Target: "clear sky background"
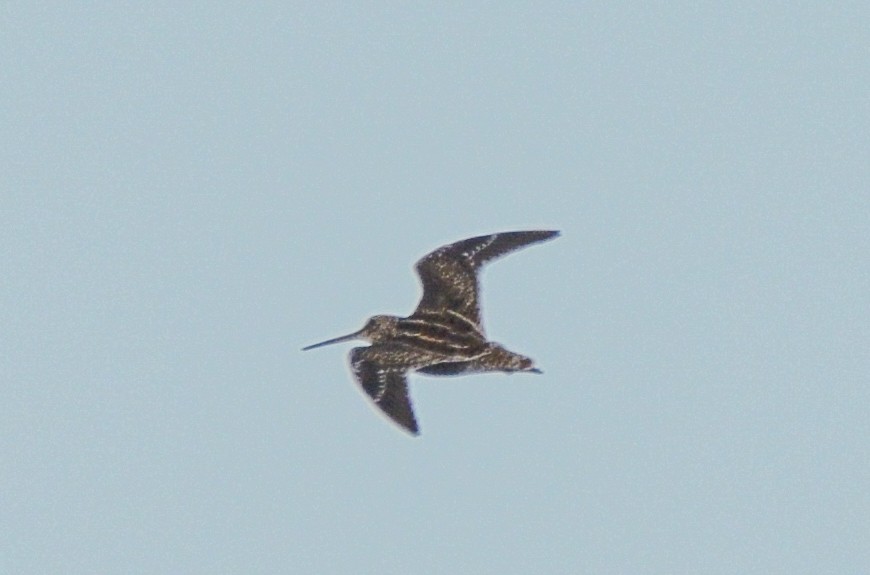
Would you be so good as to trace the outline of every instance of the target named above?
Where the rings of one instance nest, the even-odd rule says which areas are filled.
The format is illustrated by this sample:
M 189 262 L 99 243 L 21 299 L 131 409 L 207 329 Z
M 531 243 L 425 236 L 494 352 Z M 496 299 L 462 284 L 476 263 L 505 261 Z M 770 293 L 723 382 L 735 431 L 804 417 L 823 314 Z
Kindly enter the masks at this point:
M 12 574 L 178 573 L 445 574 L 857 574 L 870 572 L 870 12 L 865 3 L 674 3 L 658 8 L 638 3 L 351 3 L 3 2 L 0 16 L 0 572 Z M 372 411 L 351 379 L 345 344 L 303 353 L 300 347 L 357 329 L 374 313 L 410 314 L 420 294 L 412 263 L 439 245 L 491 231 L 559 228 L 563 237 L 501 259 L 483 274 L 484 317 L 489 336 L 536 360 L 545 373 L 410 379 L 422 436 L 410 438 Z

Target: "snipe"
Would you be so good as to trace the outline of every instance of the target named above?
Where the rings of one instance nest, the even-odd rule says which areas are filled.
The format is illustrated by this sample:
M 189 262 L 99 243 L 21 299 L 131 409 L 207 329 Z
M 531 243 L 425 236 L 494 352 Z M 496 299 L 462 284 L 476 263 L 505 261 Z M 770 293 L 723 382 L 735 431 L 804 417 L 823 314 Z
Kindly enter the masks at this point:
M 351 349 L 350 361 L 356 380 L 378 408 L 396 423 L 415 436 L 419 431 L 408 393 L 406 372 L 413 371 L 429 375 L 446 376 L 492 371 L 541 373 L 528 357 L 509 351 L 499 344 L 486 340 L 480 316 L 478 271 L 488 262 L 529 245 L 551 239 L 559 235 L 558 231 L 514 231 L 475 237 L 444 246 L 428 254 L 417 262 L 416 269 L 423 285 L 423 295 L 414 313 L 406 318 L 384 315 L 373 316 L 360 331 L 305 347 L 304 350 L 354 339 L 368 340 L 373 345 Z

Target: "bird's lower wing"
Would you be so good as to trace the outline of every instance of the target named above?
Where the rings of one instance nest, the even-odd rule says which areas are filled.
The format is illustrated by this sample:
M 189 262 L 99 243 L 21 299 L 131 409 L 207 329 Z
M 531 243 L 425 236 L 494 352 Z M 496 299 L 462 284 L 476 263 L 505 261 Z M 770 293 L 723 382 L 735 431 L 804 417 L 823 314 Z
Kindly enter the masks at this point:
M 396 366 L 383 365 L 367 357 L 367 351 L 377 346 L 354 348 L 351 353 L 351 364 L 356 380 L 366 394 L 373 402 L 376 407 L 402 428 L 415 435 L 420 432 L 413 410 L 408 391 L 407 379 L 405 375 L 407 368 Z
M 473 361 L 451 362 L 445 362 L 423 367 L 416 370 L 419 373 L 434 376 L 455 376 L 481 372 L 486 370 L 480 368 L 478 361 Z

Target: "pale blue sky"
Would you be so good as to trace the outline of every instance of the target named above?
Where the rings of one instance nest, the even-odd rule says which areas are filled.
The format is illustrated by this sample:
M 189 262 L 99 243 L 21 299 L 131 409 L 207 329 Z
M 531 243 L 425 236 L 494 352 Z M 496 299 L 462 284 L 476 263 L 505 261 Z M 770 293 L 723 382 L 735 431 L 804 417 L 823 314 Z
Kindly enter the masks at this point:
M 406 3 L 117 3 L 5 2 L 0 9 L 0 564 L 2 573 L 621 574 L 768 574 L 868 573 L 870 565 L 870 11 L 864 3 L 673 3 L 657 9 L 641 3 L 460 3 L 419 6 Z M 351 381 L 346 344 L 303 353 L 302 346 L 357 329 L 374 313 L 408 314 L 420 296 L 412 263 L 438 245 L 487 232 L 538 228 L 563 230 L 563 237 L 500 260 L 483 274 L 484 316 L 490 337 L 537 361 L 545 375 L 487 375 L 446 379 L 412 376 L 411 387 L 422 435 L 411 439 L 375 414 Z

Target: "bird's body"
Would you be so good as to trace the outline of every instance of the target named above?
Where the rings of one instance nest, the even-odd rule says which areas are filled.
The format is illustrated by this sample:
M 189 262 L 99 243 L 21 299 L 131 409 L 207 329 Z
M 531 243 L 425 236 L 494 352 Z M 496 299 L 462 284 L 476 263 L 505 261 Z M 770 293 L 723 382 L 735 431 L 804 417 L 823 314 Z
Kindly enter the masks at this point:
M 371 346 L 354 348 L 350 354 L 350 362 L 357 381 L 379 409 L 407 431 L 417 435 L 418 429 L 408 394 L 406 373 L 410 371 L 439 376 L 498 371 L 510 373 L 520 371 L 539 373 L 530 358 L 509 351 L 499 344 L 486 340 L 480 316 L 478 271 L 487 262 L 528 245 L 550 239 L 558 235 L 556 231 L 521 231 L 500 233 L 468 239 L 436 249 L 417 262 L 416 269 L 423 285 L 423 296 L 414 313 L 408 317 L 378 315 L 371 318 L 362 329 L 351 334 L 309 346 L 304 350 L 352 339 L 363 339 L 371 342 Z

